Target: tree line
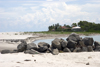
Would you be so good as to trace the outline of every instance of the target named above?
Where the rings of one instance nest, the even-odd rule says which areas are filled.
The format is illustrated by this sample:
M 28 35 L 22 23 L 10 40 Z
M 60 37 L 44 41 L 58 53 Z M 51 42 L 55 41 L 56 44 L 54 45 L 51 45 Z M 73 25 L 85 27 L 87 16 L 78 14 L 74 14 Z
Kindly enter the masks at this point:
M 97 24 L 93 22 L 84 21 L 80 21 L 77 23 L 72 23 L 71 26 L 66 24 L 63 25 L 63 26 L 58 23 L 56 24 L 54 24 L 48 27 L 49 31 L 67 31 L 65 32 L 69 31 L 68 32 L 72 31 L 72 29 L 71 31 L 72 27 L 76 27 L 77 26 L 81 27 L 81 31 L 92 32 L 100 32 L 100 24 L 99 23 Z

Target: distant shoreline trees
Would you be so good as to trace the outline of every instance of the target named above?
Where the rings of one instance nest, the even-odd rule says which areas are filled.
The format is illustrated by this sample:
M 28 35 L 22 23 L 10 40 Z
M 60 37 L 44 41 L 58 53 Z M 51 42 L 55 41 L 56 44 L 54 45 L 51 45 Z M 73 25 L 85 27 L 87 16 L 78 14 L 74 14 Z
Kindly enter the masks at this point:
M 72 29 L 71 31 L 72 27 L 76 27 L 77 26 L 81 27 L 82 32 L 83 31 L 90 32 L 100 32 L 100 24 L 97 24 L 93 22 L 84 21 L 80 21 L 77 23 L 72 23 L 71 27 L 70 25 L 68 25 L 64 24 L 63 26 L 58 23 L 56 24 L 54 24 L 48 27 L 49 31 L 63 31 L 68 32 L 72 31 Z

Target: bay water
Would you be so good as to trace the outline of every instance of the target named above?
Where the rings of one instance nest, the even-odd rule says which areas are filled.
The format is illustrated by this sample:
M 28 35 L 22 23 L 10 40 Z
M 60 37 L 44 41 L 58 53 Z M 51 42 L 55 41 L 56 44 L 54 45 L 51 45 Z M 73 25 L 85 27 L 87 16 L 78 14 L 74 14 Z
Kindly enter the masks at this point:
M 51 42 L 55 39 L 44 39 L 40 40 L 33 41 L 35 42 L 33 43 L 38 44 L 40 42 L 45 42 L 51 45 Z M 86 37 L 91 37 L 95 40 L 93 41 L 97 41 L 100 42 L 100 35 L 97 35 L 93 36 L 79 36 L 83 38 Z M 66 38 L 61 38 L 65 40 L 66 40 L 67 36 Z

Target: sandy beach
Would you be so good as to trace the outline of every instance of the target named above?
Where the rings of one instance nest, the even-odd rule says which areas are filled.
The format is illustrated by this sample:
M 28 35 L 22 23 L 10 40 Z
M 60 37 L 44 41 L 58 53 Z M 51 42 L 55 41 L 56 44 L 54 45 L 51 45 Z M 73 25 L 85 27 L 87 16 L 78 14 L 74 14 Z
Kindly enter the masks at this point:
M 0 54 L 0 67 L 100 67 L 100 59 L 99 61 L 100 57 L 100 52 L 84 52 L 80 53 L 61 53 L 58 55 L 52 55 L 51 53 L 39 54 L 35 55 L 37 54 L 34 55 L 21 53 L 9 54 Z
M 50 53 L 35 54 L 31 55 L 33 54 L 24 54 L 22 51 L 22 53 L 4 54 L 0 54 L 0 67 L 100 67 L 100 52 L 88 52 L 72 53 L 60 53 L 57 55 L 53 55 Z M 55 36 L 52 35 L 48 37 L 46 35 L 42 36 L 44 35 L 39 36 L 41 35 L 32 35 L 34 34 L 26 35 L 20 35 L 18 32 L 16 36 L 14 31 L 14 34 L 13 32 L 11 33 L 0 33 L 0 39 L 5 39 L 3 40 L 10 39 L 25 39 L 29 37 L 32 37 L 32 39 L 27 40 L 28 43 L 39 39 L 46 39 L 53 38 L 57 37 L 57 35 Z M 12 49 L 12 50 L 17 48 L 18 44 L 20 44 L 20 42 L 16 42 L 4 41 L 0 41 L 0 50 L 8 49 Z M 61 36 L 59 35 L 58 37 L 67 37 L 68 35 Z

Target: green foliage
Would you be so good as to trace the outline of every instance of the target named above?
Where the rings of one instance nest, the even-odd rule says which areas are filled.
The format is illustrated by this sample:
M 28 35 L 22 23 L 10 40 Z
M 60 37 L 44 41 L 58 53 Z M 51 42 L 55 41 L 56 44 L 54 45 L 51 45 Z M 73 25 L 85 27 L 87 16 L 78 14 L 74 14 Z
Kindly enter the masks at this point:
M 81 21 L 78 23 L 78 27 L 79 25 L 83 31 L 92 32 L 99 32 L 100 30 L 100 24 L 96 24 L 92 22 L 85 21 Z
M 72 25 L 71 26 L 64 24 L 63 26 L 59 25 L 59 23 L 51 25 L 50 27 L 49 25 L 49 31 L 59 31 L 68 32 L 72 32 L 71 28 L 77 26 L 77 25 L 81 27 L 81 30 L 79 31 L 90 32 L 100 32 L 100 24 L 96 24 L 93 22 L 83 21 L 81 21 L 77 23 L 72 23 Z M 65 27 L 66 27 L 66 28 L 65 29 Z
M 72 23 L 71 27 L 74 27 L 78 25 L 76 23 Z

